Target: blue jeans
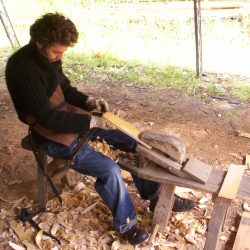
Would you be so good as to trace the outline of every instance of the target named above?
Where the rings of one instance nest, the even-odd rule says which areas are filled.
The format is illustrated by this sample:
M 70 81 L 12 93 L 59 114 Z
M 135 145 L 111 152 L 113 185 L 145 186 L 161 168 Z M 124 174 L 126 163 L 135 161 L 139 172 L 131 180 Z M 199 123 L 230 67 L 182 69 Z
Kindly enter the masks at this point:
M 132 226 L 136 224 L 137 220 L 133 203 L 122 178 L 120 168 L 113 160 L 99 152 L 97 152 L 86 143 L 77 154 L 74 158 L 74 162 L 71 168 L 80 173 L 91 176 L 96 177 L 95 188 L 98 193 L 101 197 L 112 213 L 114 226 L 119 232 L 123 233 L 129 230 Z M 135 148 L 137 144 L 135 140 L 118 130 L 110 130 L 96 129 L 90 139 L 94 140 L 98 137 L 105 140 L 110 145 L 128 152 L 135 152 Z M 57 159 L 67 159 L 72 160 L 74 152 L 73 151 L 77 142 L 77 138 L 69 147 L 53 142 L 48 142 L 39 146 L 51 157 Z M 144 199 L 154 199 L 159 195 L 161 184 L 157 182 L 146 180 L 132 175 L 132 177 L 140 195 Z

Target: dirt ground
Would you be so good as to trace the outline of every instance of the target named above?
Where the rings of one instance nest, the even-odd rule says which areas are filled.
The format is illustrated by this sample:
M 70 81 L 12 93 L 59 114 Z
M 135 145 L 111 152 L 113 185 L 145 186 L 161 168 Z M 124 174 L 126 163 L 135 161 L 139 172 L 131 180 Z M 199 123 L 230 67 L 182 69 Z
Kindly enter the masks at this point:
M 250 139 L 245 137 L 238 137 L 236 131 L 242 131 L 250 133 L 250 113 L 249 102 L 238 100 L 229 96 L 219 97 L 216 96 L 204 98 L 189 96 L 178 90 L 172 90 L 152 91 L 145 87 L 141 87 L 123 82 L 112 82 L 107 76 L 99 75 L 93 75 L 91 80 L 87 83 L 80 82 L 74 83 L 78 88 L 92 96 L 105 98 L 109 103 L 111 108 L 119 108 L 124 119 L 132 123 L 142 130 L 150 128 L 156 130 L 161 130 L 179 137 L 186 143 L 187 151 L 187 157 L 193 156 L 216 168 L 226 170 L 231 163 L 236 164 L 244 164 L 244 160 L 246 155 L 250 154 Z M 0 84 L 0 204 L 0 209 L 7 209 L 11 206 L 10 202 L 25 196 L 36 201 L 37 199 L 36 194 L 37 190 L 36 181 L 36 164 L 31 153 L 20 148 L 20 141 L 27 133 L 27 127 L 18 120 L 12 103 L 6 87 L 4 78 L 0 77 Z M 221 250 L 228 249 L 232 249 L 235 233 L 231 228 L 237 226 L 239 215 L 242 211 L 243 200 L 234 200 L 228 212 L 225 227 L 226 240 L 219 240 L 217 248 Z M 201 82 L 208 78 L 217 81 L 225 81 L 225 76 L 216 77 L 212 73 L 205 76 L 201 77 Z M 248 78 L 238 77 L 240 81 L 246 81 L 250 82 Z M 246 170 L 245 174 L 250 176 L 250 170 Z M 135 203 L 140 204 L 135 195 Z M 93 81 L 93 86 L 89 83 Z

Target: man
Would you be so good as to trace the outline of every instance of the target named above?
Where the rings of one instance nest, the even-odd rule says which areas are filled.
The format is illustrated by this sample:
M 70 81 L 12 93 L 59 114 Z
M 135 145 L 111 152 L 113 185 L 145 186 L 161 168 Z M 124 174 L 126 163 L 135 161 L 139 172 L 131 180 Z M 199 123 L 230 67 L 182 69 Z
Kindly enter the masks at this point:
M 113 128 L 112 124 L 106 122 L 100 117 L 92 115 L 90 111 L 97 110 L 103 112 L 109 111 L 108 103 L 100 98 L 94 98 L 80 92 L 75 88 L 71 86 L 69 81 L 62 71 L 62 58 L 68 47 L 73 47 L 78 39 L 78 32 L 73 22 L 58 13 L 47 13 L 35 21 L 30 28 L 30 42 L 12 55 L 7 62 L 6 71 L 6 83 L 19 118 L 22 122 L 30 126 L 33 140 L 52 158 L 69 159 L 72 163 L 71 168 L 80 173 L 96 177 L 95 189 L 101 197 L 112 213 L 114 228 L 124 235 L 130 244 L 135 245 L 145 241 L 148 237 L 148 233 L 138 227 L 134 206 L 130 196 L 121 176 L 119 166 L 109 158 L 91 148 L 87 143 L 81 143 L 99 137 L 115 147 L 125 151 L 135 152 L 136 141 L 120 131 Z M 153 212 L 162 184 L 133 176 L 134 182 L 142 198 L 150 200 L 150 208 Z M 194 202 L 176 196 L 173 211 L 186 211 L 194 207 Z

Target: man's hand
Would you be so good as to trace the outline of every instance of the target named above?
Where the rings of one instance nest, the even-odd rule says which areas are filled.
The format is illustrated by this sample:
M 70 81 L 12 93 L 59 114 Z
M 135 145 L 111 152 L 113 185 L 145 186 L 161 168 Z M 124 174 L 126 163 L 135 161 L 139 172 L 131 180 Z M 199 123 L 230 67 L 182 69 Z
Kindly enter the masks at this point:
M 88 97 L 86 101 L 86 106 L 87 106 L 90 111 L 91 109 L 91 111 L 95 109 L 99 112 L 105 112 L 109 111 L 109 107 L 108 102 L 101 98 L 98 98 Z
M 107 130 L 114 130 L 116 129 L 115 125 L 114 125 L 110 122 L 101 117 L 97 116 L 92 116 L 91 119 L 90 124 L 90 128 L 97 128 L 95 127 L 101 128 Z

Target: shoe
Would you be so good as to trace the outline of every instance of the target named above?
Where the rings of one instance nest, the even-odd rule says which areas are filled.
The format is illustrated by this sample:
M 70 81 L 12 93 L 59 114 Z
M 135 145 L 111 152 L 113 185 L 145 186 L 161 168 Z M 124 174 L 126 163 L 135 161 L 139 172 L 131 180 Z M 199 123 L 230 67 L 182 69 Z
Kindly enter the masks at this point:
M 146 240 L 149 236 L 147 232 L 141 229 L 135 225 L 133 227 L 123 234 L 129 243 L 130 244 L 132 245 L 136 245 L 141 243 Z
M 174 204 L 172 210 L 174 212 L 183 212 L 188 211 L 194 208 L 195 204 L 196 204 L 195 201 L 179 197 L 180 196 L 175 195 L 174 194 L 175 198 Z M 156 199 L 150 200 L 149 210 L 152 212 L 154 212 L 155 207 L 158 201 L 158 198 L 154 198 Z
M 175 199 L 174 204 L 172 210 L 172 211 L 177 212 L 183 212 L 188 211 L 194 208 L 195 204 L 196 204 L 195 201 L 188 199 L 182 198 L 176 195 L 175 194 Z

